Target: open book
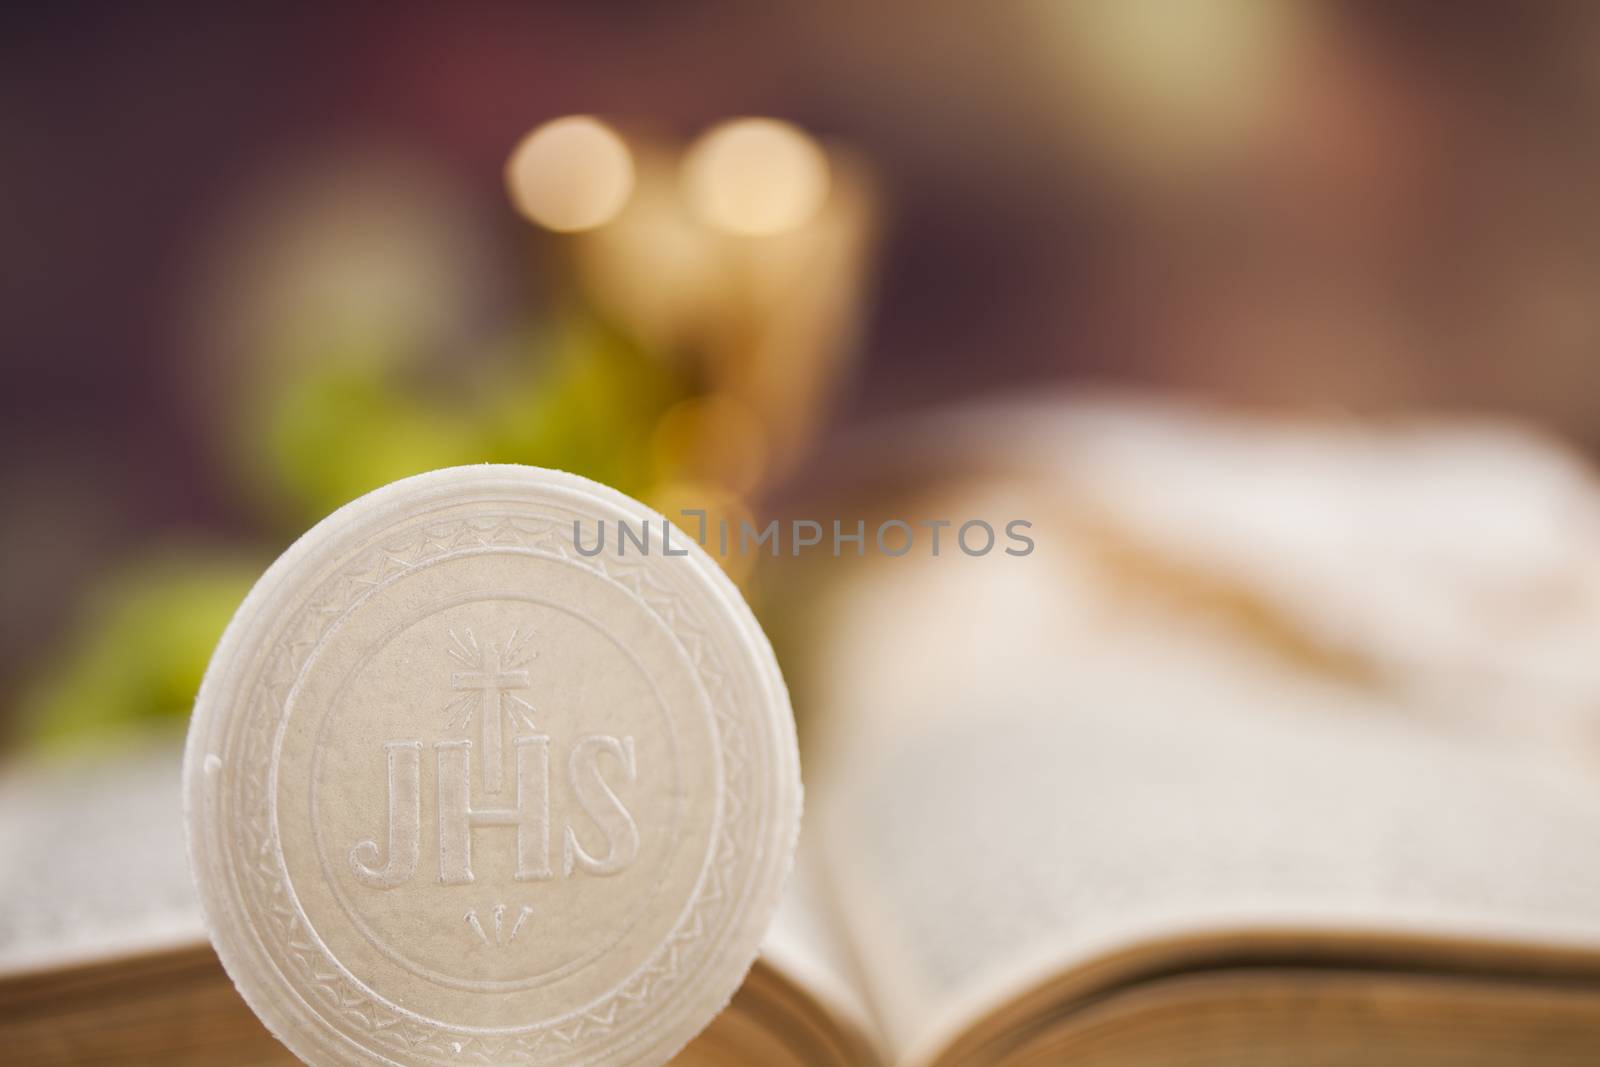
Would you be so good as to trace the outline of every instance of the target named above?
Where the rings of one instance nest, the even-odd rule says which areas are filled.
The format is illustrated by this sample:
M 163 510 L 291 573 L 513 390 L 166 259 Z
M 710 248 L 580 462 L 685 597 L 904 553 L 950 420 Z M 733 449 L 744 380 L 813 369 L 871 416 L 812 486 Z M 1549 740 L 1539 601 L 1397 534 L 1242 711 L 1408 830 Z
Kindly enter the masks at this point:
M 813 1000 L 791 1017 L 835 1020 L 829 1038 L 789 1039 L 794 1062 L 929 1064 L 1548 1064 L 1600 1060 L 1600 495 L 1583 465 L 1537 437 L 1486 425 L 1307 423 L 1108 404 L 993 412 L 931 426 L 906 449 L 940 473 L 933 480 L 853 463 L 867 489 L 804 510 L 856 518 L 1032 520 L 1033 554 L 823 560 L 767 594 L 766 603 L 806 614 L 774 627 L 800 715 L 808 795 L 802 882 L 769 944 L 763 963 Z M 723 1062 L 777 1062 L 745 1045 Z
M 679 1058 L 686 1064 L 1372 1064 L 1581 1064 L 1600 1054 L 1600 497 L 1582 466 L 1540 440 L 1481 425 L 1359 428 L 1110 406 L 1003 413 L 944 424 L 912 450 L 936 476 L 880 473 L 862 500 L 831 494 L 824 506 L 844 516 L 1032 521 L 1032 554 L 805 560 L 772 577 L 765 598 L 801 720 L 809 806 L 800 866 L 762 957 L 730 1006 Z M 290 1063 L 244 1006 L 205 947 L 183 869 L 175 755 L 158 753 L 0 778 L 0 1046 L 20 1062 Z

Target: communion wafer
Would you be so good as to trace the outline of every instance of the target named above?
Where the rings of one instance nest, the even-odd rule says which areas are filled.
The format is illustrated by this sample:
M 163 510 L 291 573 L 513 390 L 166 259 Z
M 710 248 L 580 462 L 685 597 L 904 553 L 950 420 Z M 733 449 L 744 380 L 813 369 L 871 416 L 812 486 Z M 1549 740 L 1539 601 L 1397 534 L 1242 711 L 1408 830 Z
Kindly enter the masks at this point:
M 768 643 L 735 587 L 688 537 L 630 498 L 576 476 L 528 467 L 478 466 L 437 471 L 391 484 L 341 509 L 308 532 L 267 571 L 239 609 L 212 658 L 191 724 L 184 773 L 189 853 L 207 925 L 226 970 L 267 1027 L 304 1061 L 320 1064 L 662 1064 L 712 1018 L 742 981 L 773 912 L 793 854 L 800 804 L 798 763 L 787 693 Z

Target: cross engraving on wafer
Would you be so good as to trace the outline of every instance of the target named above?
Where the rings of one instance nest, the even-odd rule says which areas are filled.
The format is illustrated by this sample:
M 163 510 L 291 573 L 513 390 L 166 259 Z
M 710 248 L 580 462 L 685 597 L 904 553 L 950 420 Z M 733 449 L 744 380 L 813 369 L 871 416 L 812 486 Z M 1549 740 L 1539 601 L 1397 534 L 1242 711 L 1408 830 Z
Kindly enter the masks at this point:
M 480 763 L 483 788 L 487 794 L 497 794 L 502 791 L 504 778 L 503 743 L 504 721 L 508 715 L 514 715 L 531 725 L 526 712 L 517 709 L 516 704 L 530 712 L 532 707 L 513 692 L 530 687 L 529 672 L 518 665 L 515 630 L 505 644 L 505 653 L 492 642 L 485 642 L 481 649 L 469 629 L 465 641 L 456 640 L 474 654 L 473 670 L 452 672 L 451 680 L 452 690 L 477 692 L 480 733 L 483 754 Z M 465 654 L 455 657 L 466 662 Z

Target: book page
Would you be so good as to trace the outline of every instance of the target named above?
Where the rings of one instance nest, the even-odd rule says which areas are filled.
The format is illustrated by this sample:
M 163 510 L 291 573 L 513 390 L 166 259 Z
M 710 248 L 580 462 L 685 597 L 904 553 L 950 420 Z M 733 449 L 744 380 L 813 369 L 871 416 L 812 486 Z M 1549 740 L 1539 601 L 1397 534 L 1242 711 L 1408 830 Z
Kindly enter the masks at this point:
M 50 969 L 205 943 L 206 935 L 192 887 L 185 851 L 180 786 L 181 738 L 141 739 L 118 747 L 11 764 L 0 777 L 0 937 L 0 975 Z
M 1600 951 L 1600 858 L 1592 834 L 1600 819 L 1600 779 L 1502 746 L 1412 706 L 1391 682 L 1357 662 L 1301 655 L 1294 642 L 1270 642 L 1226 614 L 1131 591 L 1107 567 L 1060 486 L 989 483 L 930 504 L 930 512 L 985 515 L 1036 512 L 1037 553 L 1024 558 L 873 559 L 835 587 L 813 635 L 806 703 L 811 820 L 872 1007 L 896 1063 L 926 1063 L 986 1016 L 1051 977 L 1145 947 L 1253 933 L 1467 939 L 1476 943 Z
M 759 964 L 778 973 L 813 1002 L 839 1033 L 837 1043 L 848 1047 L 851 1061 L 863 1065 L 881 1062 L 884 1054 L 862 989 L 859 965 L 846 941 L 840 917 L 824 874 L 820 845 L 809 831 L 803 831 L 796 865 L 776 917 L 764 941 Z

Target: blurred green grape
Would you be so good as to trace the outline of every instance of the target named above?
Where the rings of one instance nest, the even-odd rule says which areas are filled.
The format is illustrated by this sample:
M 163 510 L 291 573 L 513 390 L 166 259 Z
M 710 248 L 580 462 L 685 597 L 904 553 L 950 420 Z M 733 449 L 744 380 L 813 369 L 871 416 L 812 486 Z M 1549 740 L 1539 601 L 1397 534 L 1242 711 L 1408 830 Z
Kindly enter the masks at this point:
M 173 550 L 131 564 L 91 593 L 78 626 L 22 701 L 22 741 L 49 747 L 114 736 L 128 730 L 179 724 L 187 719 L 210 655 L 227 622 L 262 568 L 262 559 L 203 549 L 180 552 Z
M 375 358 L 367 345 L 331 344 L 322 358 L 283 360 L 289 369 L 262 399 L 255 419 L 241 422 L 246 453 L 257 457 L 258 475 L 294 527 L 307 525 L 364 493 L 402 477 L 442 467 L 481 462 L 524 463 L 570 470 L 637 494 L 649 487 L 648 441 L 660 415 L 684 390 L 662 361 L 581 312 L 571 312 L 543 331 L 525 330 L 483 358 L 453 368 L 398 357 Z
M 267 414 L 262 447 L 274 492 L 289 501 L 300 524 L 312 522 L 362 494 L 402 477 L 438 468 L 482 460 L 485 440 L 470 415 L 431 403 L 378 364 L 333 361 L 303 368 L 281 386 Z
M 589 477 L 633 495 L 646 495 L 650 476 L 649 439 L 662 413 L 686 391 L 664 361 L 595 321 L 573 315 L 547 336 L 523 340 L 518 346 L 530 354 L 528 360 L 511 363 L 496 387 L 490 390 L 484 425 L 491 438 L 489 460 L 558 468 Z

